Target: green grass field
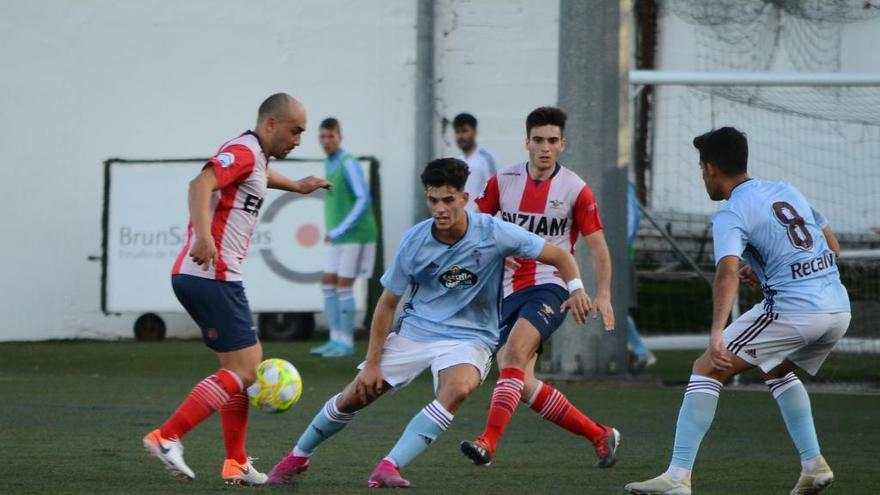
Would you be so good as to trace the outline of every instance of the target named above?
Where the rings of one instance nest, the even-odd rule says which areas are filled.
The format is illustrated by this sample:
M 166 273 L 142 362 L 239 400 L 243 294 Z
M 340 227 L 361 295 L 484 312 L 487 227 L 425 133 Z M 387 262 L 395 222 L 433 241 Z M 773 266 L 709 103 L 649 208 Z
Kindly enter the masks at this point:
M 211 418 L 185 438 L 186 458 L 198 477 L 187 485 L 168 477 L 158 462 L 142 452 L 141 437 L 167 417 L 197 381 L 217 368 L 214 355 L 199 342 L 133 343 L 58 342 L 0 345 L 0 444 L 2 452 L 0 493 L 226 493 L 240 489 L 223 485 L 218 474 L 224 457 L 218 417 Z M 588 443 L 546 422 L 524 406 L 518 410 L 491 468 L 475 468 L 460 455 L 457 443 L 480 432 L 492 387 L 485 385 L 462 407 L 450 431 L 403 472 L 414 484 L 413 493 L 586 494 L 623 493 L 623 484 L 658 475 L 667 465 L 683 387 L 656 385 L 657 380 L 641 382 L 560 383 L 555 385 L 594 419 L 618 426 L 623 437 L 618 466 L 602 472 L 591 467 L 595 457 Z M 769 392 L 724 391 L 714 425 L 703 444 L 694 474 L 695 494 L 786 494 L 797 478 L 800 463 Z M 410 418 L 433 397 L 428 374 L 400 393 L 381 399 L 317 452 L 310 470 L 292 486 L 260 488 L 268 493 L 341 494 L 366 492 L 366 480 L 375 463 L 389 450 Z M 838 477 L 828 494 L 871 494 L 880 483 L 880 427 L 880 395 L 812 394 L 822 450 Z M 266 357 L 282 357 L 298 365 L 306 387 L 301 402 L 290 411 L 276 417 L 252 411 L 248 453 L 260 458 L 255 465 L 265 471 L 287 450 L 324 401 L 352 378 L 357 359 L 322 360 L 306 355 L 313 342 L 266 343 Z M 667 383 L 684 382 L 694 352 L 659 353 L 658 370 Z

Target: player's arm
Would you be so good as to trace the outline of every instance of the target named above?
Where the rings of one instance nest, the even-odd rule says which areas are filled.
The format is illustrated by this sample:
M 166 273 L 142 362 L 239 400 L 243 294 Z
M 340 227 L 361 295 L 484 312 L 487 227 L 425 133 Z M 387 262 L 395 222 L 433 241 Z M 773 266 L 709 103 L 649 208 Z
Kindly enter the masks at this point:
M 210 208 L 212 195 L 218 188 L 218 180 L 213 167 L 207 167 L 189 183 L 188 204 L 191 221 L 195 237 L 195 241 L 189 253 L 193 261 L 207 271 L 212 265 L 216 265 L 218 253 L 211 231 L 211 217 Z
M 311 176 L 298 180 L 291 179 L 270 168 L 267 173 L 268 179 L 268 187 L 274 189 L 282 190 L 304 194 L 310 193 L 319 188 L 329 189 L 331 185 L 328 181 L 322 178 Z
M 585 240 L 590 251 L 596 282 L 596 294 L 594 306 L 594 318 L 602 315 L 606 329 L 610 330 L 614 328 L 615 321 L 613 309 L 611 302 L 611 290 L 612 267 L 610 255 L 602 229 L 585 236 Z
M 573 256 L 568 252 L 552 244 L 546 242 L 537 258 L 539 262 L 554 266 L 560 272 L 560 276 L 569 284 L 570 298 L 562 304 L 560 311 L 571 310 L 577 323 L 584 323 L 591 306 L 591 302 L 584 289 L 576 262 Z
M 717 265 L 713 286 L 713 318 L 710 339 L 710 357 L 714 368 L 722 371 L 730 368 L 732 363 L 723 341 L 722 333 L 727 324 L 733 306 L 735 302 L 739 285 L 739 267 L 740 259 L 736 256 L 724 256 Z
M 401 297 L 385 289 L 380 297 L 375 308 L 371 324 L 369 342 L 364 367 L 359 373 L 355 381 L 355 392 L 363 403 L 367 404 L 371 398 L 375 397 L 382 391 L 383 381 L 380 365 L 384 344 L 390 332 L 395 311 Z
M 830 225 L 826 225 L 822 230 L 824 236 L 829 247 L 835 255 L 838 259 L 840 255 L 840 245 L 838 240 L 832 231 Z

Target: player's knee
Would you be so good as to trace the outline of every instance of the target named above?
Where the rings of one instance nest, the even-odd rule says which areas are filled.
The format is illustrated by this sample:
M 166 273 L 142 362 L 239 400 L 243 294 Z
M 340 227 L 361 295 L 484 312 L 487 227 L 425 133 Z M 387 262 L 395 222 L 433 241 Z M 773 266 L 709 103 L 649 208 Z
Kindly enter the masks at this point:
M 502 368 L 511 368 L 524 369 L 528 363 L 531 356 L 529 352 L 524 348 L 513 346 L 509 346 L 505 351 L 499 362 Z
M 237 370 L 236 369 L 236 373 L 239 377 L 245 389 L 251 385 L 256 381 L 256 369 L 255 369 Z
M 439 393 L 440 398 L 445 407 L 450 408 L 456 408 L 467 399 L 477 386 L 466 381 L 456 381 L 444 385 L 443 389 Z

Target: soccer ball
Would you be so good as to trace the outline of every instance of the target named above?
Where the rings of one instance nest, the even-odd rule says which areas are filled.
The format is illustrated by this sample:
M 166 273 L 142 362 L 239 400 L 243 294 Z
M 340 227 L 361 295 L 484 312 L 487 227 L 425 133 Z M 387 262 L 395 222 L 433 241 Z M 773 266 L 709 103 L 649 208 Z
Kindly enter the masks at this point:
M 299 400 L 302 392 L 302 380 L 298 370 L 290 363 L 280 358 L 271 358 L 263 361 L 257 368 L 256 381 L 247 390 L 250 404 L 261 411 L 269 413 L 278 413 L 288 410 Z

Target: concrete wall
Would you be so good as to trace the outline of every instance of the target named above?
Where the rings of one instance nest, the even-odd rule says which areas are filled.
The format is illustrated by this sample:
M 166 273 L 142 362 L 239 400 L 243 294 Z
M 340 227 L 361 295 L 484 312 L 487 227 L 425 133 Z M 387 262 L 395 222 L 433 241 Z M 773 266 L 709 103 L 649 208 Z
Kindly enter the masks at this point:
M 287 91 L 304 101 L 309 114 L 309 128 L 295 157 L 321 157 L 316 126 L 325 116 L 334 115 L 343 122 L 344 146 L 357 154 L 373 154 L 381 159 L 387 260 L 391 257 L 404 230 L 412 224 L 414 176 L 414 128 L 416 2 L 408 0 L 356 1 L 331 0 L 187 1 L 97 1 L 31 0 L 5 3 L 0 16 L 0 113 L 2 162 L 9 207 L 0 252 L 7 265 L 0 287 L 0 340 L 129 337 L 135 315 L 105 316 L 100 311 L 100 264 L 86 259 L 101 250 L 102 162 L 109 157 L 195 157 L 211 155 L 223 141 L 252 126 L 258 104 L 272 92 Z M 480 143 L 496 151 L 502 163 L 525 159 L 524 118 L 533 107 L 556 103 L 558 2 L 438 0 L 435 5 L 437 155 L 457 154 L 450 128 L 443 133 L 442 121 L 463 110 L 480 118 Z M 197 334 L 188 317 L 167 315 L 171 337 Z
M 344 124 L 345 146 L 357 153 L 378 155 L 383 163 L 387 238 L 394 243 L 410 221 L 411 198 L 394 192 L 411 186 L 411 175 L 393 172 L 412 169 L 413 131 L 415 3 L 408 0 L 373 2 L 263 0 L 252 2 L 194 0 L 185 2 L 149 1 L 136 2 L 36 0 L 4 3 L 0 17 L 0 110 L 2 169 L 10 206 L 0 250 L 6 266 L 0 287 L 0 340 L 89 337 L 108 338 L 131 336 L 132 315 L 106 317 L 99 310 L 100 265 L 86 258 L 101 253 L 102 161 L 109 157 L 195 157 L 211 155 L 222 142 L 253 126 L 259 102 L 273 92 L 288 91 L 303 101 L 309 113 L 309 127 L 301 147 L 292 156 L 321 157 L 316 128 L 322 117 L 334 114 Z M 188 319 L 172 321 L 170 334 L 193 332 Z

